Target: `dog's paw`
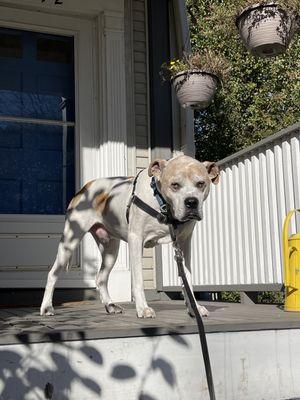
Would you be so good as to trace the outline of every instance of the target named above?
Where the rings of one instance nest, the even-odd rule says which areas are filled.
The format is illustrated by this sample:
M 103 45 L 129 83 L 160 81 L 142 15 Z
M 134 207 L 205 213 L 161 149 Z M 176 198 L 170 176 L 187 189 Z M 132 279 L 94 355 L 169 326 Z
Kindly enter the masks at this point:
M 46 315 L 47 316 L 53 316 L 55 314 L 54 309 L 52 305 L 44 306 L 42 305 L 40 309 L 40 315 L 42 316 Z
M 197 308 L 199 312 L 202 317 L 207 317 L 209 316 L 209 312 L 205 307 L 198 304 L 197 303 Z M 192 309 L 187 308 L 188 313 L 191 317 L 195 317 L 195 315 Z
M 209 312 L 204 306 L 198 305 L 197 306 L 198 310 L 201 316 L 207 317 L 209 316 Z
M 139 311 L 137 311 L 137 314 L 138 318 L 155 318 L 156 316 L 155 312 L 152 308 L 148 307 L 145 308 Z
M 112 303 L 105 305 L 106 312 L 109 314 L 117 314 L 124 313 L 124 308 L 116 304 Z

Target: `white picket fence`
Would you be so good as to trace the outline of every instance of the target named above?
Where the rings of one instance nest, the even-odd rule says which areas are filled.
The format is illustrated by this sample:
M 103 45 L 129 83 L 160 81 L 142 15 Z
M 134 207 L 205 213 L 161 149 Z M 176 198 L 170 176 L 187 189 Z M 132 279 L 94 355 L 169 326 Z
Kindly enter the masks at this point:
M 192 249 L 192 265 L 193 283 L 200 290 L 215 290 L 227 288 L 253 289 L 274 288 L 282 283 L 282 229 L 285 216 L 289 210 L 300 207 L 300 124 L 296 124 L 266 139 L 223 160 L 219 164 L 222 169 L 220 183 L 212 187 L 211 192 L 205 204 L 203 221 L 198 223 L 193 236 Z M 161 255 L 162 269 L 158 275 L 158 288 L 164 290 L 172 290 L 180 285 L 171 246 L 163 246 Z M 291 231 L 300 231 L 300 219 L 292 221 Z

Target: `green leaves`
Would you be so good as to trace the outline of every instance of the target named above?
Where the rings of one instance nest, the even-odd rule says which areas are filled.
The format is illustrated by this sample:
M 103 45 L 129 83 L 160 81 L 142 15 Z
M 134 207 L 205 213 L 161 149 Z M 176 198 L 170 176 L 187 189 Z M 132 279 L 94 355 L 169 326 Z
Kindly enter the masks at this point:
M 236 0 L 187 0 L 187 8 L 190 19 L 190 26 L 191 40 L 193 51 L 205 51 L 210 50 L 224 55 L 230 63 L 231 70 L 229 78 L 225 80 L 222 90 L 218 91 L 212 104 L 208 109 L 195 112 L 195 138 L 197 150 L 197 157 L 202 160 L 207 159 L 218 160 L 254 143 L 260 139 L 300 120 L 300 40 L 299 35 L 295 37 L 288 50 L 284 55 L 269 59 L 256 58 L 247 52 L 240 40 L 236 29 L 229 29 L 229 19 L 237 4 Z
M 218 77 L 221 82 L 228 78 L 230 67 L 227 61 L 223 56 L 211 51 L 209 48 L 205 51 L 200 52 L 195 50 L 192 54 L 186 54 L 180 59 L 174 59 L 168 62 L 162 63 L 160 74 L 163 81 L 172 80 L 178 73 L 183 72 L 187 72 L 193 70 L 205 71 L 206 72 L 211 73 Z

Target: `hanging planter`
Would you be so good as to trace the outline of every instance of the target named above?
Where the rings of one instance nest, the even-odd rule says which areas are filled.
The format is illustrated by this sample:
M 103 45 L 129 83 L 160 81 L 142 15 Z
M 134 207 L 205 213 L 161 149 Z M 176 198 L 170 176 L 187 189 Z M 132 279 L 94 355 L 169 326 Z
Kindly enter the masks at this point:
M 211 103 L 213 99 L 217 89 L 219 82 L 218 77 L 214 74 L 203 71 L 197 70 L 196 69 L 185 72 L 182 72 L 176 75 L 172 80 L 172 84 L 174 88 L 179 102 L 182 107 L 185 108 L 189 107 L 195 109 L 204 109 L 208 107 Z
M 164 81 L 170 81 L 172 84 L 180 104 L 183 108 L 204 109 L 210 105 L 218 88 L 218 87 L 227 74 L 229 69 L 227 61 L 222 57 L 208 51 L 205 53 L 197 53 L 190 55 L 178 60 L 172 60 L 171 62 L 162 64 L 161 75 Z
M 286 0 L 283 4 L 276 2 L 263 2 L 251 5 L 243 9 L 238 14 L 236 18 L 236 24 L 243 42 L 249 51 L 253 54 L 262 57 L 272 57 L 284 53 L 288 47 L 296 30 L 298 17 L 297 15 L 299 5 L 297 0 Z

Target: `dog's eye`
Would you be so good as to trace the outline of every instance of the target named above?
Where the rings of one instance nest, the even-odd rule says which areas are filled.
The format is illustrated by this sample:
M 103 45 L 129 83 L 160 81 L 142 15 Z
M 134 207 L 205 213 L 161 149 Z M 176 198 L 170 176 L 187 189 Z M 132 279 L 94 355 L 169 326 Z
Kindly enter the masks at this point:
M 196 186 L 201 189 L 204 188 L 205 184 L 205 181 L 200 181 L 198 182 L 197 182 Z
M 180 186 L 180 184 L 176 182 L 175 182 L 171 184 L 172 189 L 175 191 L 179 190 Z

